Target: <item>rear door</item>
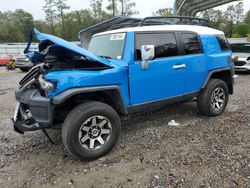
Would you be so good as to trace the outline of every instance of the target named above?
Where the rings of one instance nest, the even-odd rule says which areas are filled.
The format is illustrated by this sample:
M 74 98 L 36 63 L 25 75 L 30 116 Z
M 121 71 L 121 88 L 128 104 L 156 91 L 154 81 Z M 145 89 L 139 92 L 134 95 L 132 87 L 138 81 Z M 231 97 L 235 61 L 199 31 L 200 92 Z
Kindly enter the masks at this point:
M 181 97 L 184 91 L 186 70 L 185 65 L 181 60 L 180 62 L 178 44 L 175 32 L 154 32 L 152 33 L 137 33 L 135 37 L 135 60 L 134 64 L 129 64 L 129 77 L 130 91 L 131 105 L 134 105 L 146 103 L 164 99 L 167 99 L 175 97 Z M 148 69 L 144 70 L 141 67 L 141 45 L 155 45 L 155 59 L 148 61 L 149 63 Z
M 184 91 L 184 94 L 190 94 L 199 91 L 206 78 L 208 66 L 207 68 L 206 63 L 206 56 L 204 52 L 200 38 L 198 34 L 191 32 L 180 32 L 179 34 L 180 42 L 182 46 L 182 54 L 184 54 L 180 57 L 180 61 L 185 63 L 186 67 L 187 74 L 186 83 Z

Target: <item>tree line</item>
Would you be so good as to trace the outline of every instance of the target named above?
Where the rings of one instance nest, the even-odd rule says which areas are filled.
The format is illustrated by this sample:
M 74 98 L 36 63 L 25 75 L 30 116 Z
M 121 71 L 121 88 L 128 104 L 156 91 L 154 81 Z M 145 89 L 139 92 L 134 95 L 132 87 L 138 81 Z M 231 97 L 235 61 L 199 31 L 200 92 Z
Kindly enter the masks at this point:
M 250 9 L 245 15 L 244 12 L 243 4 L 241 1 L 239 4 L 233 5 L 228 6 L 226 10 L 225 11 L 217 10 L 213 9 L 207 10 L 201 13 L 201 17 L 208 20 L 210 24 L 211 27 L 224 31 L 227 37 L 234 38 L 250 37 Z
M 78 37 L 77 35 L 79 31 L 90 26 L 115 16 L 131 16 L 139 13 L 136 9 L 136 3 L 131 0 L 108 0 L 108 6 L 103 8 L 103 0 L 89 0 L 90 4 L 90 8 L 76 11 L 69 11 L 70 7 L 67 3 L 67 0 L 44 0 L 43 10 L 45 13 L 45 20 L 35 20 L 31 14 L 21 9 L 18 9 L 14 11 L 0 12 L 0 43 L 13 42 L 26 42 L 29 31 L 34 27 L 43 32 L 56 35 L 70 41 L 77 41 Z M 237 38 L 250 36 L 250 10 L 244 15 L 243 3 L 241 2 L 237 4 L 228 6 L 225 11 L 215 9 L 211 9 L 201 12 L 197 16 L 208 20 L 211 27 L 224 31 L 227 37 L 233 37 Z M 155 16 L 171 16 L 173 13 L 173 9 L 169 8 L 164 9 L 160 9 L 152 14 Z
M 139 13 L 135 8 L 137 4 L 131 0 L 108 0 L 108 6 L 103 8 L 103 0 L 89 0 L 90 4 L 90 8 L 74 11 L 69 11 L 70 7 L 67 3 L 67 0 L 44 0 L 43 10 L 45 13 L 45 20 L 35 20 L 31 14 L 27 12 L 22 9 L 18 9 L 14 11 L 0 12 L 0 43 L 15 42 L 27 42 L 27 37 L 30 31 L 34 27 L 41 31 L 45 33 L 49 33 L 63 38 L 70 41 L 77 41 L 78 37 L 77 35 L 79 31 L 90 26 L 113 17 L 114 16 L 130 16 L 135 15 Z
M 243 3 L 241 2 L 235 5 L 229 5 L 225 11 L 220 10 L 216 9 L 210 9 L 197 14 L 197 18 L 198 17 L 205 19 L 209 21 L 209 25 L 210 27 L 224 31 L 227 37 L 232 38 L 230 37 L 236 38 L 249 37 L 250 40 L 250 9 L 245 15 L 244 12 Z M 158 16 L 172 16 L 173 14 L 173 9 L 169 8 L 164 8 L 166 9 L 160 9 L 154 13 L 153 14 L 153 15 Z

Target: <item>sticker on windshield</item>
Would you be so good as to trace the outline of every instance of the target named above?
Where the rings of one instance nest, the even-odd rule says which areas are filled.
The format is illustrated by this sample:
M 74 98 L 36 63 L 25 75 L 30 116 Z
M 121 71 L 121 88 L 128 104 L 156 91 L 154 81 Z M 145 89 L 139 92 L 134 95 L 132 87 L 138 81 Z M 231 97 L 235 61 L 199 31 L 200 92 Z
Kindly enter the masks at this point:
M 125 36 L 125 33 L 119 33 L 115 34 L 112 34 L 110 40 L 124 40 Z

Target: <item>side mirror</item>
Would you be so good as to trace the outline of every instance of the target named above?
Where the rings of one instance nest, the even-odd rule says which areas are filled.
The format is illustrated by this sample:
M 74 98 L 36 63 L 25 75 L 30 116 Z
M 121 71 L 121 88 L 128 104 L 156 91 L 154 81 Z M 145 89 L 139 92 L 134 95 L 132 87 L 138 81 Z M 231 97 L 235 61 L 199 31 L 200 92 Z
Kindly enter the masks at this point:
M 142 69 L 148 69 L 148 60 L 150 60 L 154 59 L 155 55 L 155 49 L 154 45 L 143 45 L 141 48 L 141 53 L 142 61 L 141 66 L 142 64 Z

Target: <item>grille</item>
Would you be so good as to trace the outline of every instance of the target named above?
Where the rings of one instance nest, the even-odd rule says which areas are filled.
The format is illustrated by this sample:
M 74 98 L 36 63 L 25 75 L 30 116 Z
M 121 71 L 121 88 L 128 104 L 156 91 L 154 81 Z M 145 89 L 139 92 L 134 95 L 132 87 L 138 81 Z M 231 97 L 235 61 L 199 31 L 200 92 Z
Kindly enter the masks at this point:
M 25 61 L 25 58 L 17 58 L 16 61 Z
M 244 61 L 238 61 L 234 63 L 236 67 L 237 66 L 242 66 L 246 65 L 246 62 Z
M 19 83 L 20 87 L 21 87 L 34 78 L 39 74 L 39 67 L 37 67 L 32 69 L 21 79 L 21 81 Z

